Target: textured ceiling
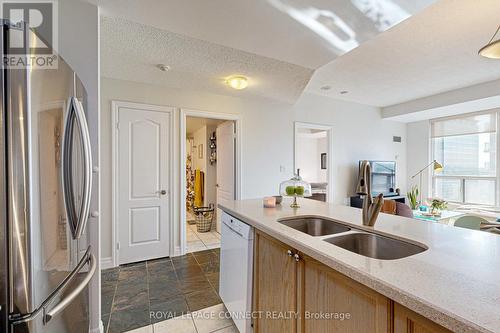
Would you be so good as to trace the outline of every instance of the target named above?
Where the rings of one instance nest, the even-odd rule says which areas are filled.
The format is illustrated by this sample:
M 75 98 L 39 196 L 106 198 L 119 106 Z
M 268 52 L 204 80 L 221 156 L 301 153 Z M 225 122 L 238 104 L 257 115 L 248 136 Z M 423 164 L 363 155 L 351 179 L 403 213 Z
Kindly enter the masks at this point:
M 200 40 L 118 18 L 101 17 L 101 74 L 105 77 L 154 84 L 183 89 L 243 97 L 256 97 L 269 98 L 288 103 L 294 103 L 303 91 L 313 73 L 311 69 Z M 235 74 L 243 74 L 249 78 L 249 86 L 246 90 L 237 91 L 224 84 L 225 78 Z M 160 63 L 168 65 L 172 68 L 167 72 L 160 71 L 155 65 Z
M 207 0 L 87 0 L 99 5 L 102 15 L 109 17 L 117 17 L 217 44 L 314 69 L 323 65 L 424 8 L 436 0 Z
M 479 57 L 477 51 L 488 42 L 500 22 L 500 0 L 441 0 L 420 13 L 367 42 L 345 55 L 340 57 L 316 71 L 306 90 L 315 93 L 337 98 L 375 106 L 387 106 L 468 86 L 500 78 L 500 61 Z M 321 86 L 331 86 L 330 90 L 322 90 Z M 340 94 L 345 89 L 348 94 Z

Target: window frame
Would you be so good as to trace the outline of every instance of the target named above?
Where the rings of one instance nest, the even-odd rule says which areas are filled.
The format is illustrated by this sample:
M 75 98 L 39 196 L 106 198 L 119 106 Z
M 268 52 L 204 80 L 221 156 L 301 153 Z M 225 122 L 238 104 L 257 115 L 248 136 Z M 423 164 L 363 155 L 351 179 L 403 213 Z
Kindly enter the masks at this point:
M 466 202 L 465 197 L 466 195 L 465 184 L 467 180 L 493 180 L 495 183 L 495 191 L 494 206 L 500 207 L 500 134 L 500 109 L 485 110 L 487 111 L 469 113 L 453 116 L 432 119 L 429 123 L 430 124 L 429 128 L 430 148 L 429 155 L 433 161 L 434 159 L 434 151 L 435 147 L 434 138 L 432 135 L 432 123 L 438 121 L 449 120 L 463 118 L 473 115 L 490 114 L 495 114 L 496 128 L 496 166 L 495 170 L 496 176 L 471 176 L 449 175 L 440 175 L 432 170 L 429 181 L 431 196 L 435 197 L 436 190 L 435 185 L 437 179 L 456 179 L 460 180 L 460 195 L 463 200 L 458 202 L 454 201 L 448 201 L 451 203 L 469 205 L 487 206 L 487 204 L 482 204 Z

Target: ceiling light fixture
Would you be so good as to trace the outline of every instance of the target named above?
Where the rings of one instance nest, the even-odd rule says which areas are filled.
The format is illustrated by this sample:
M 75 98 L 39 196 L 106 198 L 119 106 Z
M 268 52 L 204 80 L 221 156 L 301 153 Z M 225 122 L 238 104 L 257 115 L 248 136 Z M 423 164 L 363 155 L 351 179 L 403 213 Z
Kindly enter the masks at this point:
M 344 95 L 342 94 L 346 94 L 349 92 L 345 90 L 341 91 L 340 90 L 340 94 Z
M 478 51 L 478 54 L 484 57 L 494 59 L 500 59 L 500 38 L 494 41 L 492 40 L 496 37 L 500 30 L 500 25 L 499 25 L 495 33 L 487 44 Z
M 244 76 L 238 75 L 236 76 L 232 76 L 226 79 L 226 84 L 232 88 L 237 90 L 241 90 L 246 88 L 248 85 L 248 79 Z
M 161 70 L 161 71 L 166 72 L 170 70 L 170 66 L 163 64 L 157 64 L 157 66 L 156 67 Z

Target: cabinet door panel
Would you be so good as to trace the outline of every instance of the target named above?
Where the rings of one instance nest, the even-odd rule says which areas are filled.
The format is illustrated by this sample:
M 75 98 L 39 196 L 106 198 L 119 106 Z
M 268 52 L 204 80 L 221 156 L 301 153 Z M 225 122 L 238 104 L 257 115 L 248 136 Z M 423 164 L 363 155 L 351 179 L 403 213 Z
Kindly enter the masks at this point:
M 451 331 L 412 311 L 397 303 L 395 303 L 394 308 L 394 332 L 397 333 L 451 333 Z
M 344 333 L 373 332 L 388 332 L 388 324 L 391 320 L 390 301 L 385 297 L 318 262 L 306 256 L 303 263 L 304 269 L 304 287 L 302 296 L 304 313 L 304 319 L 301 323 L 304 333 L 327 333 L 340 332 Z M 325 315 L 330 317 L 320 316 Z
M 254 311 L 261 311 L 261 315 L 254 322 L 254 329 L 256 333 L 285 332 L 296 333 L 296 319 L 293 313 L 297 312 L 297 264 L 287 253 L 290 248 L 283 244 L 259 232 L 256 232 L 255 241 L 254 274 Z M 290 317 L 276 317 L 287 315 Z

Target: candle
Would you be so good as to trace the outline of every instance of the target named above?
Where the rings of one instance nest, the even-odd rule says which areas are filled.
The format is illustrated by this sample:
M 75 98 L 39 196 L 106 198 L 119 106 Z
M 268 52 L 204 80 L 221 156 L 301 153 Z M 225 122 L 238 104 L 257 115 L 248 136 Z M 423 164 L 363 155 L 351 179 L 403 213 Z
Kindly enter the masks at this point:
M 263 202 L 265 208 L 275 208 L 276 206 L 276 198 L 274 197 L 264 197 Z

